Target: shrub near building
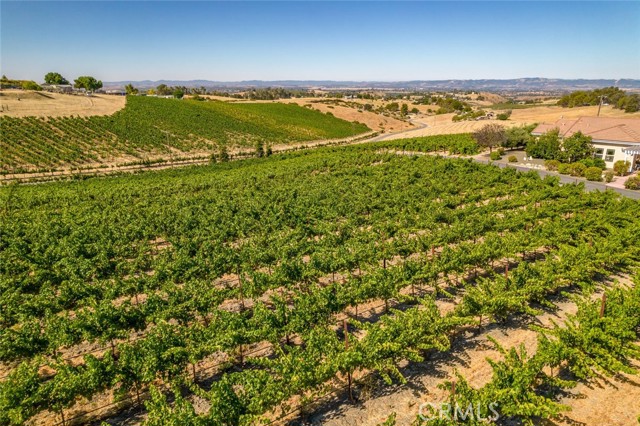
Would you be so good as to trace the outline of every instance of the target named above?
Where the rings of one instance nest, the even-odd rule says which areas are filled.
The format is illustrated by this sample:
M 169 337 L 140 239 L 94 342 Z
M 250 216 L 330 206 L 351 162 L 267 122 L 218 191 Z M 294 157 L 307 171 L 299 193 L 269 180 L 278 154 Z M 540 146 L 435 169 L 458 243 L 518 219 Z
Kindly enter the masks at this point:
M 612 182 L 615 176 L 615 174 L 613 170 L 605 170 L 604 172 L 604 176 L 605 182 L 610 183 Z
M 550 171 L 558 171 L 560 164 L 561 164 L 560 161 L 556 160 L 546 160 L 544 163 L 545 168 Z
M 614 163 L 613 168 L 614 171 L 617 176 L 625 176 L 627 173 L 631 165 L 629 161 L 619 160 Z
M 501 159 L 502 157 L 501 153 L 498 151 L 494 151 L 490 153 L 490 159 L 494 161 L 497 161 Z
M 592 181 L 601 181 L 602 179 L 602 169 L 598 167 L 588 167 L 584 172 L 584 176 L 587 180 Z
M 625 188 L 628 189 L 635 190 L 639 190 L 640 188 L 640 176 L 630 176 L 625 183 Z
M 585 171 L 587 170 L 587 166 L 581 163 L 573 163 L 569 164 L 570 169 L 570 173 L 572 176 L 579 177 L 584 177 L 585 175 Z

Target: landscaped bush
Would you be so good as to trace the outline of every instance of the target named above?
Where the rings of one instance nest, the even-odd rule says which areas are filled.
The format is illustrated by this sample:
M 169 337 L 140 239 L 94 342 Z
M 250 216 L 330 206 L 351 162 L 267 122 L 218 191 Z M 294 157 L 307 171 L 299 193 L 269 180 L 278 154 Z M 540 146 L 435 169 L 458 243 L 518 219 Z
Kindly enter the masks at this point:
M 625 183 L 625 188 L 633 190 L 639 190 L 640 188 L 640 176 L 630 176 Z
M 490 159 L 496 161 L 501 159 L 502 157 L 499 151 L 492 151 L 490 155 Z
M 631 165 L 629 161 L 619 160 L 614 163 L 613 169 L 616 175 L 619 176 L 625 176 L 627 173 Z
M 604 160 L 600 158 L 589 158 L 578 161 L 588 167 L 597 167 L 601 169 L 602 170 L 606 169 L 606 164 Z
M 550 171 L 558 171 L 559 166 L 561 165 L 560 161 L 556 160 L 546 160 L 544 163 L 545 168 Z
M 526 148 L 527 154 L 537 158 L 548 160 L 558 160 L 566 162 L 574 162 L 592 157 L 593 152 L 592 137 L 583 135 L 581 132 L 577 132 L 571 136 L 561 140 L 558 129 L 554 129 L 536 138 L 532 138 L 527 144 Z
M 512 163 L 516 163 L 518 160 L 516 156 L 514 155 L 510 155 L 508 158 L 508 162 Z
M 557 168 L 557 171 L 561 174 L 571 174 L 572 170 L 572 168 L 570 164 L 564 163 L 560 163 Z
M 615 174 L 613 170 L 605 170 L 604 172 L 604 176 L 605 182 L 610 183 L 613 181 Z
M 571 163 L 570 166 L 570 174 L 573 176 L 579 177 L 583 177 L 585 172 L 587 168 L 584 164 L 580 163 Z
M 602 179 L 602 171 L 603 170 L 598 167 L 588 167 L 584 172 L 584 176 L 587 180 L 592 181 L 601 181 Z
M 497 150 L 500 155 L 500 156 L 504 155 L 505 151 L 505 149 L 501 147 L 502 148 L 498 148 L 498 150 Z

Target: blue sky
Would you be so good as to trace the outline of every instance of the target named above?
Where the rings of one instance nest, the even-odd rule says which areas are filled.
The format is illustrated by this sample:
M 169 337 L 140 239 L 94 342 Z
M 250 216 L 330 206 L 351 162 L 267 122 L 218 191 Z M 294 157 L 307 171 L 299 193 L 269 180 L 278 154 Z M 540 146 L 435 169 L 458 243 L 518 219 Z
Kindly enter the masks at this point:
M 558 78 L 640 78 L 640 2 L 260 2 L 98 2 L 39 2 L 2 0 L 0 4 L 1 33 L 0 72 L 12 78 L 42 80 L 47 71 L 58 71 L 69 79 L 82 75 L 92 75 L 104 81 L 156 79 L 204 79 L 226 81 L 255 79 L 375 80 L 458 79 L 539 77 Z

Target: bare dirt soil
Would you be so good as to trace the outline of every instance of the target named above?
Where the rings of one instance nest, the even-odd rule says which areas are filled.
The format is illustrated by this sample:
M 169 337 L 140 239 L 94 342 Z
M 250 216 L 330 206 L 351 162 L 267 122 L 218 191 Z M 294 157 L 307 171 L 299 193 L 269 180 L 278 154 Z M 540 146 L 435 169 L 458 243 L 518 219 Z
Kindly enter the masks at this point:
M 122 96 L 106 95 L 101 94 L 89 96 L 18 90 L 1 90 L 0 95 L 0 115 L 15 117 L 37 116 L 44 117 L 80 116 L 109 115 L 125 107 L 126 98 Z
M 489 335 L 506 349 L 523 345 L 530 356 L 535 352 L 537 345 L 537 332 L 528 328 L 532 324 L 549 327 L 551 320 L 561 324 L 568 315 L 577 312 L 577 307 L 573 301 L 556 302 L 557 310 L 549 311 L 529 322 L 511 320 L 504 324 L 492 324 L 479 331 L 470 330 L 453 341 L 451 352 L 438 353 L 422 363 L 406 364 L 402 372 L 407 380 L 406 384 L 388 387 L 371 381 L 360 388 L 361 400 L 355 404 L 347 401 L 346 395 L 340 394 L 318 409 L 304 413 L 288 423 L 291 425 L 354 426 L 376 426 L 385 421 L 392 413 L 396 413 L 397 426 L 411 425 L 419 414 L 419 405 L 426 402 L 439 403 L 447 400 L 450 391 L 437 388 L 443 381 L 455 379 L 455 372 L 460 373 L 472 387 L 481 387 L 492 379 L 492 370 L 486 359 L 500 360 L 502 356 L 488 339 Z M 624 374 L 614 378 L 603 378 L 587 383 L 581 383 L 557 401 L 570 407 L 557 421 L 544 423 L 549 426 L 637 426 L 637 418 L 640 413 L 640 378 Z M 621 282 L 629 282 L 628 277 L 619 277 Z M 640 367 L 636 361 L 635 366 Z

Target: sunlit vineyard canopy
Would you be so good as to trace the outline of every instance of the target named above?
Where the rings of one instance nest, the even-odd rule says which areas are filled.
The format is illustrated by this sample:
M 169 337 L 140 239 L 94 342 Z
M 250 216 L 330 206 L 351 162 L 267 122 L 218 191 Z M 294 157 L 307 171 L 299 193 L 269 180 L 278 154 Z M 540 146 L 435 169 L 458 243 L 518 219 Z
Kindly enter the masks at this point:
M 0 383 L 0 424 L 17 425 L 49 415 L 61 420 L 80 415 L 88 399 L 111 394 L 140 403 L 150 393 L 148 426 L 173 420 L 178 424 L 249 424 L 295 395 L 319 393 L 325 384 L 350 383 L 352 375 L 375 372 L 388 381 L 403 380 L 397 365 L 404 360 L 422 360 L 430 353 L 449 350 L 453 336 L 464 327 L 478 327 L 514 316 L 532 317 L 566 291 L 592 291 L 601 278 L 634 267 L 640 257 L 640 222 L 638 203 L 611 193 L 585 192 L 581 186 L 559 184 L 557 179 L 460 160 L 410 155 L 410 151 L 432 151 L 437 147 L 463 147 L 470 142 L 468 134 L 280 154 L 272 157 L 114 178 L 0 188 L 0 358 L 5 375 Z M 511 386 L 506 380 L 496 381 L 486 392 L 498 392 L 505 402 L 502 413 L 526 419 L 537 415 L 552 416 L 562 408 L 535 394 L 542 381 L 533 380 L 512 399 L 500 391 Z M 377 320 L 361 321 L 362 305 L 378 301 L 387 309 Z M 528 374 L 565 358 L 539 358 L 513 374 Z M 211 407 L 198 415 L 182 393 L 197 395 Z M 625 360 L 635 354 L 622 348 L 611 371 L 626 371 Z M 435 301 L 450 297 L 456 308 L 442 314 Z M 522 361 L 517 354 L 495 369 L 510 369 Z M 635 331 L 624 330 L 618 347 L 625 348 Z M 580 360 L 581 374 L 602 359 Z M 172 403 L 162 391 L 177 389 Z M 530 398 L 531 406 L 517 404 L 518 397 Z M 270 354 L 268 358 L 254 354 L 256 346 Z

